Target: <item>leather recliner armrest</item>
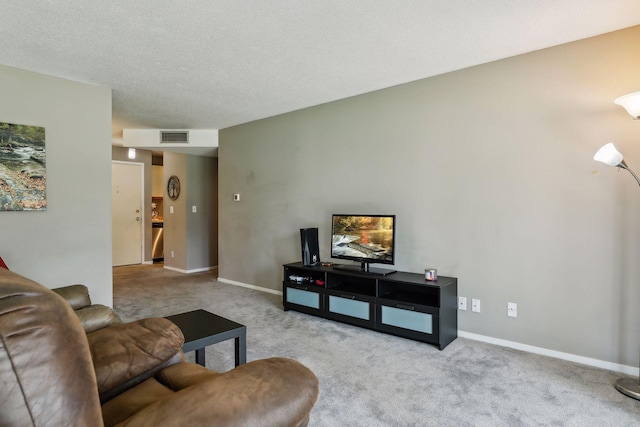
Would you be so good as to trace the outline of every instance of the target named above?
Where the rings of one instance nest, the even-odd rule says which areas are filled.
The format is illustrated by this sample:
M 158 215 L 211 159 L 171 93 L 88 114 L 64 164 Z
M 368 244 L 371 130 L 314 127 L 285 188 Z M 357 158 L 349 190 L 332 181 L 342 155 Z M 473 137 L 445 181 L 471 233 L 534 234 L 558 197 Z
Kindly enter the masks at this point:
M 112 308 L 99 304 L 92 304 L 90 298 L 88 288 L 84 285 L 77 284 L 53 289 L 51 290 L 64 298 L 71 306 L 79 318 L 84 328 L 87 333 L 109 326 L 122 323 L 121 318 L 114 312 Z
M 76 315 L 78 316 L 86 333 L 88 333 L 110 326 L 123 323 L 120 317 L 109 307 L 99 304 L 92 304 L 92 305 L 75 310 Z
M 64 298 L 71 306 L 75 310 L 91 305 L 91 300 L 89 294 L 88 288 L 84 285 L 76 284 L 52 289 L 51 290 Z
M 175 324 L 164 318 L 148 318 L 132 322 L 113 325 L 87 334 L 88 339 L 97 379 L 101 403 L 106 401 L 152 376 L 162 368 L 184 360 L 182 349 L 184 337 L 181 331 Z

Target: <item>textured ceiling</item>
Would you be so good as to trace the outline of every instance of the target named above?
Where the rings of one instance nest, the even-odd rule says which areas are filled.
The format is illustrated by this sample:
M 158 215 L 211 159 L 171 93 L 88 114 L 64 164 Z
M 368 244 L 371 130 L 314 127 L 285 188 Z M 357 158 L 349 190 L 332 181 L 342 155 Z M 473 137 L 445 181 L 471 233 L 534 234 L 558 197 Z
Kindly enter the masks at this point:
M 0 0 L 0 64 L 77 81 L 107 86 L 113 89 L 113 141 L 121 138 L 123 128 L 204 128 L 219 129 L 535 50 L 640 24 L 640 0 L 333 0 L 235 0 L 223 1 L 113 0 L 93 3 L 85 0 L 50 0 L 46 1 Z

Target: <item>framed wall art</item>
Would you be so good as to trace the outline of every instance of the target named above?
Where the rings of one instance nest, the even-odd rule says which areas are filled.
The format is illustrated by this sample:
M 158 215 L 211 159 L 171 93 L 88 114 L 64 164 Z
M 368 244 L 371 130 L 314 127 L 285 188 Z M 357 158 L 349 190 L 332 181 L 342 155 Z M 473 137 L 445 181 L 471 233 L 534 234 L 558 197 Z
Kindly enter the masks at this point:
M 46 198 L 46 170 L 45 131 L 43 127 L 0 122 L 0 211 L 39 211 L 46 210 L 47 203 Z
M 175 200 L 179 197 L 180 191 L 180 182 L 177 176 L 174 175 L 169 178 L 167 185 L 167 192 L 170 199 Z

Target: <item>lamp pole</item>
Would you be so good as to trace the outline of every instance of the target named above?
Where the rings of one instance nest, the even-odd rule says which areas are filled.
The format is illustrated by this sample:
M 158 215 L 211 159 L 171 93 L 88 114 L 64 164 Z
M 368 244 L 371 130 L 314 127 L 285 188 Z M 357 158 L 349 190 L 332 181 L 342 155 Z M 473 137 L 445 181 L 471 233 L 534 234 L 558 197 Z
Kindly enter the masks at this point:
M 623 160 L 619 165 L 616 165 L 620 168 L 628 171 L 635 179 L 640 186 L 640 180 L 636 174 L 629 168 Z
M 627 166 L 623 159 L 622 154 L 617 151 L 612 143 L 608 143 L 599 150 L 594 157 L 594 159 L 610 166 L 615 166 L 628 171 L 635 179 L 640 186 L 640 180 L 636 174 Z M 640 92 L 635 92 L 617 98 L 614 103 L 621 106 L 636 120 L 640 119 Z M 618 391 L 632 398 L 640 400 L 640 378 L 636 379 L 630 378 L 621 378 L 616 381 L 615 386 Z
M 640 400 L 640 378 L 636 379 L 630 378 L 618 378 L 615 383 L 615 388 L 622 393 L 632 398 Z M 618 166 L 619 167 L 628 171 L 635 179 L 640 186 L 640 180 L 636 174 L 629 168 L 623 160 Z
M 608 143 L 599 150 L 594 157 L 594 159 L 610 166 L 614 166 L 627 171 L 634 177 L 640 187 L 640 180 L 636 174 L 630 169 L 623 159 L 622 155 L 615 147 L 612 143 Z M 619 378 L 615 383 L 615 388 L 622 393 L 635 399 L 640 400 L 640 378 L 636 379 L 630 378 Z

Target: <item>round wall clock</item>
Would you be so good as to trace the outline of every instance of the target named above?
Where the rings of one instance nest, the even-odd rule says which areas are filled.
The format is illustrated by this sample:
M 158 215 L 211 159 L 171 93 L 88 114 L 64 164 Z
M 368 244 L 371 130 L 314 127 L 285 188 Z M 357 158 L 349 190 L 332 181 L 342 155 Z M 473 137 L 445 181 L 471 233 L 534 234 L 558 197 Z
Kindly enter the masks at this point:
M 167 185 L 167 191 L 169 196 L 172 200 L 176 200 L 178 197 L 180 193 L 180 183 L 178 177 L 174 175 L 169 178 Z

